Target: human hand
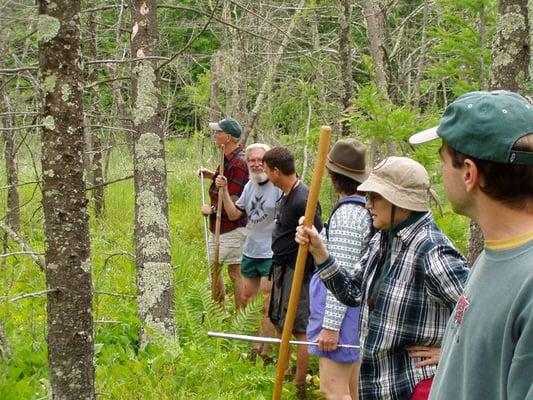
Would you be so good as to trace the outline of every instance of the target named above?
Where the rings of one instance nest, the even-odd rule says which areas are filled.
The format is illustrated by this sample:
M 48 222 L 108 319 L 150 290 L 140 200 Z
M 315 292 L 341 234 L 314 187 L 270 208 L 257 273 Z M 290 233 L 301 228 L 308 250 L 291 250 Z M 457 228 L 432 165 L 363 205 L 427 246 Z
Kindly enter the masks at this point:
M 421 358 L 421 361 L 416 362 L 415 365 L 417 367 L 421 367 L 431 365 L 437 365 L 440 359 L 440 347 L 435 347 L 419 345 L 414 345 L 412 346 L 408 346 L 407 349 L 409 357 L 414 358 Z
M 213 213 L 213 210 L 211 206 L 206 204 L 203 204 L 201 208 L 201 214 L 202 212 L 203 216 L 207 216 Z
M 330 352 L 336 350 L 338 346 L 339 336 L 339 331 L 331 330 L 332 329 L 323 328 L 320 333 L 317 340 L 320 350 L 326 352 Z
M 313 225 L 311 227 L 307 227 L 303 225 L 304 217 L 300 217 L 299 224 L 296 230 L 295 240 L 298 244 L 303 245 L 309 245 L 309 251 L 313 256 L 316 263 L 319 264 L 327 260 L 329 254 L 316 229 Z
M 217 188 L 226 188 L 227 186 L 227 179 L 226 177 L 222 175 L 218 175 L 215 180 L 215 184 Z
M 202 167 L 201 167 L 196 171 L 197 175 L 201 178 L 209 178 L 209 179 L 213 178 L 214 174 L 214 172 L 206 168 Z

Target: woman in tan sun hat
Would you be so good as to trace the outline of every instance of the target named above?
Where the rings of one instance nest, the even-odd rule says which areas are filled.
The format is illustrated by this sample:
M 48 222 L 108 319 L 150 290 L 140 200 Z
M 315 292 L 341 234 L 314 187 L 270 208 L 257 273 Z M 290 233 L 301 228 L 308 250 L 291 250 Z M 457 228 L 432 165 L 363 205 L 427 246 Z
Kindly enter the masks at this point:
M 379 229 L 352 273 L 342 267 L 329 252 L 317 232 L 300 225 L 295 238 L 299 244 L 309 243 L 309 249 L 317 265 L 318 274 L 331 292 L 343 303 L 350 306 L 361 305 L 360 325 L 361 359 L 359 392 L 361 399 L 427 399 L 439 354 L 437 349 L 441 343 L 447 321 L 455 304 L 462 292 L 468 273 L 464 258 L 457 252 L 435 223 L 429 208 L 430 188 L 429 177 L 424 167 L 414 160 L 403 157 L 389 157 L 376 166 L 358 190 L 367 194 L 366 208 L 371 212 L 374 229 Z
M 309 346 L 309 353 L 319 357 L 320 389 L 327 400 L 338 399 L 358 400 L 359 353 L 358 349 L 338 348 L 337 343 L 359 345 L 359 307 L 348 307 L 337 300 L 327 289 L 318 276 L 314 273 L 309 284 L 310 298 L 310 314 L 307 329 L 308 340 L 317 342 L 319 346 Z M 367 247 L 372 231 L 372 222 L 369 211 L 365 209 L 365 195 L 357 191 L 357 187 L 368 177 L 365 158 L 366 147 L 356 140 L 339 140 L 332 148 L 328 155 L 326 166 L 333 187 L 339 198 L 335 205 L 327 223 L 321 232 L 321 236 L 330 252 L 344 268 L 351 270 Z

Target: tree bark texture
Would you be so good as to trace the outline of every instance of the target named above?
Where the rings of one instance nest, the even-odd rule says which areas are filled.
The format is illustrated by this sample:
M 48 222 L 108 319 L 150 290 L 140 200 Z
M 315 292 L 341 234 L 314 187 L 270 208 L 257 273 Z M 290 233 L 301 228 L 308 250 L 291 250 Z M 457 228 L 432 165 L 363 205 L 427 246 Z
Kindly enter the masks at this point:
M 352 45 L 351 34 L 352 0 L 340 0 L 339 21 L 339 64 L 341 87 L 341 104 L 343 113 L 352 106 L 353 87 L 352 66 Z M 350 135 L 350 120 L 343 118 L 341 125 L 341 135 L 346 136 Z
M 43 205 L 46 245 L 45 253 L 47 290 L 51 290 L 47 301 L 48 353 L 52 400 L 95 399 L 93 352 L 92 286 L 91 277 L 90 242 L 84 177 L 83 154 L 85 148 L 83 126 L 81 29 L 80 24 L 80 1 L 54 1 L 40 0 L 38 29 L 39 45 L 39 63 L 41 79 L 41 93 L 43 101 L 42 118 L 42 157 Z
M 94 207 L 95 215 L 98 218 L 102 216 L 104 209 L 104 194 L 105 188 L 103 175 L 102 156 L 102 149 L 101 128 L 92 127 L 87 130 L 87 148 L 89 156 L 87 159 L 87 164 L 86 168 L 89 173 L 91 184 L 94 188 L 92 192 L 92 198 Z M 96 23 L 94 11 L 88 14 L 87 32 L 88 30 L 88 53 L 90 59 L 96 59 L 97 55 Z M 92 86 L 89 92 L 89 109 L 91 125 L 96 126 L 100 125 L 100 121 L 99 93 L 96 86 Z M 97 80 L 97 67 L 91 64 L 88 77 L 88 81 L 92 83 Z M 92 8 L 93 2 L 89 1 L 86 8 Z
M 158 34 L 156 0 L 131 0 L 130 5 L 132 24 L 131 47 L 133 57 L 142 59 L 134 64 L 132 85 L 133 91 L 133 111 L 135 131 L 134 140 L 135 229 L 137 294 L 138 311 L 142 326 L 140 336 L 142 347 L 150 342 L 154 333 L 171 339 L 176 338 L 177 332 L 174 320 L 173 283 L 173 269 L 171 263 L 168 215 L 167 181 L 163 130 L 162 125 L 160 91 L 160 78 L 154 60 L 141 60 L 145 57 L 159 55 L 159 39 Z
M 492 72 L 491 89 L 505 89 L 526 94 L 524 91 L 532 79 L 529 74 L 530 50 L 531 43 L 528 13 L 528 0 L 501 0 L 499 4 L 499 10 L 496 25 L 496 32 L 493 44 L 492 53 L 492 64 L 491 68 Z

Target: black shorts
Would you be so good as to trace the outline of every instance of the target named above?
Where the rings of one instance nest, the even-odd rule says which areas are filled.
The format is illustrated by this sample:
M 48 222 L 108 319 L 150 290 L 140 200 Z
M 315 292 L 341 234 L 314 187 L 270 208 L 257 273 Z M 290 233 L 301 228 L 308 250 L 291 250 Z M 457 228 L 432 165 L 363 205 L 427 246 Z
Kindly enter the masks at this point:
M 288 266 L 273 263 L 272 268 L 272 279 L 273 283 L 269 311 L 269 317 L 272 323 L 277 327 L 279 331 L 282 331 L 288 306 L 293 278 L 294 273 L 294 269 Z M 307 326 L 309 318 L 309 279 L 306 279 L 307 275 L 306 273 L 303 280 L 292 333 L 306 333 Z

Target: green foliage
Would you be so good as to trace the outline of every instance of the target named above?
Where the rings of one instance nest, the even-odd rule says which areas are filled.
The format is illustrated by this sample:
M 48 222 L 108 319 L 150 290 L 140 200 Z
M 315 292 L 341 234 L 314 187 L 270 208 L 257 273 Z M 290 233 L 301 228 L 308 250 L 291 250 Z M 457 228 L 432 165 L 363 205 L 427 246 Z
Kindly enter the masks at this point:
M 439 19 L 438 24 L 433 24 L 428 33 L 429 38 L 435 41 L 435 45 L 430 49 L 429 55 L 432 61 L 427 72 L 430 79 L 447 82 L 448 89 L 451 93 L 451 97 L 456 97 L 468 91 L 477 90 L 486 90 L 490 71 L 490 55 L 492 39 L 494 32 L 496 9 L 494 0 L 440 0 L 437 2 Z M 485 78 L 484 82 L 480 82 L 481 76 Z M 484 29 L 485 37 L 480 34 Z M 483 13 L 484 22 L 481 19 L 481 13 Z M 483 27 L 479 25 L 484 23 Z

